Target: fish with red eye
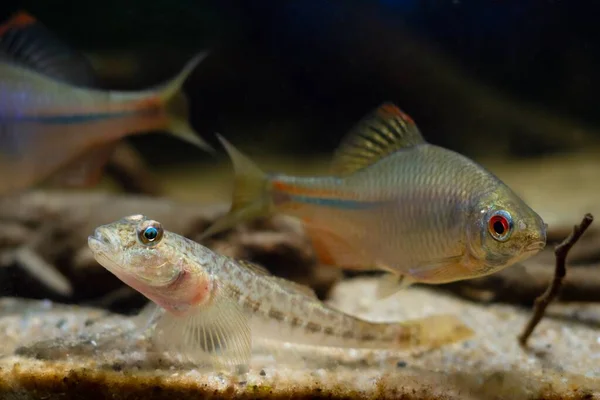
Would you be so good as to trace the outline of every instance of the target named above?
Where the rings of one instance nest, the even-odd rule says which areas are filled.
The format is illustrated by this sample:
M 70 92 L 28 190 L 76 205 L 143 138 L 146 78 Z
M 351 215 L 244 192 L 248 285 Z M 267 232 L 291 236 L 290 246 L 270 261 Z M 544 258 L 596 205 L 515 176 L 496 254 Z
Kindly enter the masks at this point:
M 392 103 L 384 103 L 360 120 L 347 134 L 334 154 L 330 174 L 311 176 L 292 176 L 280 173 L 266 173 L 225 139 L 219 138 L 231 158 L 236 173 L 232 204 L 229 213 L 219 218 L 202 235 L 201 239 L 231 228 L 241 222 L 272 214 L 282 214 L 299 219 L 320 263 L 357 271 L 379 270 L 384 272 L 392 279 L 383 279 L 377 294 L 381 299 L 413 283 L 441 284 L 491 274 L 536 254 L 546 245 L 546 229 L 542 218 L 503 182 L 480 165 L 460 154 L 427 142 L 413 120 Z

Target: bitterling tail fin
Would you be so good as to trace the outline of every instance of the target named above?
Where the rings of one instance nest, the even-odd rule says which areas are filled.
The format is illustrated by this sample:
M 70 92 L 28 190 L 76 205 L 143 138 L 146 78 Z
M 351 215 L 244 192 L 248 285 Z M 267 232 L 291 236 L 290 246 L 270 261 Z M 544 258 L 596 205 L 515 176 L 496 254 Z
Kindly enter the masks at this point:
M 232 204 L 229 212 L 225 215 L 214 222 L 202 235 L 200 241 L 219 232 L 229 229 L 242 222 L 251 220 L 258 217 L 268 215 L 271 209 L 270 185 L 266 174 L 253 162 L 244 155 L 225 139 L 221 135 L 216 135 L 226 150 L 232 161 L 234 168 L 235 177 Z

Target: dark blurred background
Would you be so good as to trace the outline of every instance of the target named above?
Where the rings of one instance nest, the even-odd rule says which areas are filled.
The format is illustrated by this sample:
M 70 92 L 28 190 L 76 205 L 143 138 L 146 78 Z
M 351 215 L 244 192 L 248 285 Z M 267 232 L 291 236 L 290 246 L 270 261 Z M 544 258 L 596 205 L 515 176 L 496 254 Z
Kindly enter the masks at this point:
M 597 112 L 599 52 L 597 9 L 591 2 L 514 0 L 463 1 L 455 0 L 286 1 L 114 0 L 93 1 L 0 1 L 0 16 L 3 20 L 16 10 L 26 10 L 92 59 L 104 86 L 112 88 L 139 88 L 160 82 L 175 73 L 193 53 L 210 49 L 211 53 L 185 85 L 192 102 L 192 124 L 210 143 L 217 144 L 213 132 L 218 132 L 249 152 L 299 157 L 330 154 L 346 131 L 360 118 L 383 101 L 394 101 L 415 119 L 428 141 L 465 153 L 472 157 L 530 157 L 582 149 L 594 149 L 599 138 L 600 116 Z M 159 134 L 129 139 L 156 165 L 186 161 L 210 161 L 207 156 L 174 139 Z

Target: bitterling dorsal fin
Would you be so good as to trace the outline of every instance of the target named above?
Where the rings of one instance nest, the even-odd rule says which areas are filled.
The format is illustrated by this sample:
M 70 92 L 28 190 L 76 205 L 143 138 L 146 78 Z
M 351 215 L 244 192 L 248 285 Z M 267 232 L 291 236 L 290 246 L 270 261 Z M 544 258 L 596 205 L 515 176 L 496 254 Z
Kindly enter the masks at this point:
M 0 60 L 7 60 L 24 67 L 32 69 L 49 77 L 79 86 L 90 87 L 94 86 L 94 71 L 86 57 L 68 46 L 63 42 L 52 32 L 28 13 L 22 11 L 13 15 L 10 19 L 0 26 Z
M 356 124 L 342 141 L 334 155 L 332 166 L 332 172 L 337 175 L 342 176 L 351 174 L 372 164 L 398 150 L 426 143 L 412 118 L 403 112 L 392 103 L 385 103 L 369 114 Z

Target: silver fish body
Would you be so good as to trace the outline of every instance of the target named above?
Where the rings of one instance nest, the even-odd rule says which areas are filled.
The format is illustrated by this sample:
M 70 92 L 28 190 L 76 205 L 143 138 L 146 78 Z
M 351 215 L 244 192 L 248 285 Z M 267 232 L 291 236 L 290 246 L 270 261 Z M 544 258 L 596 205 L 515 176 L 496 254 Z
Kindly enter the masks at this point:
M 325 196 L 314 195 L 309 199 L 294 195 L 275 207 L 283 213 L 312 221 L 335 232 L 343 232 L 347 243 L 360 244 L 359 250 L 338 248 L 332 257 L 346 267 L 381 266 L 397 273 L 417 277 L 426 275 L 428 267 L 439 266 L 438 262 L 450 261 L 473 266 L 472 274 L 461 273 L 462 279 L 494 272 L 497 266 L 511 264 L 540 250 L 545 245 L 545 226 L 538 214 L 527 212 L 531 209 L 501 181 L 472 160 L 452 151 L 429 144 L 421 144 L 404 151 L 399 151 L 347 177 L 337 178 L 305 178 L 274 176 L 273 181 L 291 185 L 300 192 L 304 190 L 318 193 L 320 188 Z M 520 248 L 514 246 L 507 252 L 485 251 L 484 246 L 488 230 L 483 217 L 501 207 L 513 210 L 515 230 L 532 233 L 519 242 Z M 452 272 L 436 278 L 437 283 L 453 279 Z M 328 193 L 335 193 L 335 198 L 327 197 Z
M 233 162 L 237 177 L 230 213 L 217 221 L 204 233 L 204 237 L 232 226 L 241 221 L 273 213 L 280 213 L 301 218 L 308 235 L 312 240 L 319 258 L 323 263 L 360 270 L 385 270 L 409 282 L 442 283 L 486 275 L 511 265 L 540 251 L 546 243 L 546 227 L 541 217 L 496 176 L 475 162 L 455 152 L 427 143 L 410 117 L 391 104 L 385 104 L 366 117 L 349 133 L 334 157 L 332 175 L 320 177 L 296 177 L 279 174 L 265 174 L 252 162 L 224 139 L 220 138 Z
M 74 122 L 78 116 L 83 119 L 118 117 L 127 112 L 134 113 L 144 111 L 139 102 L 145 99 L 151 99 L 153 92 L 124 92 L 78 87 L 59 80 L 54 80 L 44 75 L 11 62 L 3 62 L 0 58 L 0 119 L 5 122 L 10 120 L 15 121 L 26 119 L 30 121 L 69 122 L 69 116 Z M 157 101 L 156 107 L 160 106 Z

